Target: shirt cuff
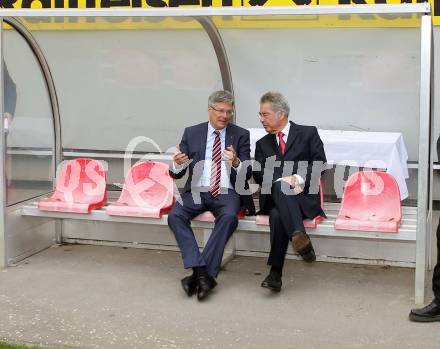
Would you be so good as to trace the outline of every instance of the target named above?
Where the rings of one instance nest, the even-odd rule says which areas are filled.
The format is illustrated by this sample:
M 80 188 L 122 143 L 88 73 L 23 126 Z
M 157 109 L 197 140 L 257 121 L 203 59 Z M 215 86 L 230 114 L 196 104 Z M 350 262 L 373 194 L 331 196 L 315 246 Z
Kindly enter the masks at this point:
M 180 172 L 186 167 L 185 164 L 178 166 L 180 165 L 175 164 L 174 160 L 172 163 L 172 166 L 170 168 L 171 172 L 175 173 L 173 174 L 178 174 Z

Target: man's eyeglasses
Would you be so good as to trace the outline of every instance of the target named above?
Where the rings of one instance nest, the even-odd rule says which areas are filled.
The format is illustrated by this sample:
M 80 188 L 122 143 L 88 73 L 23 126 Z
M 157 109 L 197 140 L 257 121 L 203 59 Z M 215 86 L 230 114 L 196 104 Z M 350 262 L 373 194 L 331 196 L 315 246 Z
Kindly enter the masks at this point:
M 273 115 L 275 115 L 279 112 L 273 112 L 272 114 L 268 113 L 259 113 L 258 116 L 260 120 L 266 120 L 272 116 Z
M 225 114 L 230 117 L 232 117 L 234 115 L 234 111 L 233 110 L 217 109 L 213 106 L 211 104 L 210 108 L 211 108 L 216 112 L 219 114 Z

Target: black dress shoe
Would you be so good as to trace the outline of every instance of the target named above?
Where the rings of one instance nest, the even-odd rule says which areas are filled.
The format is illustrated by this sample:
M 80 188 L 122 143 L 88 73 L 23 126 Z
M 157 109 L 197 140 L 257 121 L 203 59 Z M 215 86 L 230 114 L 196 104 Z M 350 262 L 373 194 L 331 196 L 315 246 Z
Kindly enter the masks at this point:
M 206 298 L 211 291 L 216 287 L 217 283 L 214 278 L 206 274 L 207 275 L 199 275 L 197 278 L 197 297 L 199 301 L 200 301 Z
M 194 295 L 196 291 L 197 287 L 197 282 L 196 278 L 193 273 L 193 275 L 189 276 L 186 277 L 181 280 L 181 283 L 182 287 L 187 295 L 190 297 Z
M 280 292 L 282 284 L 281 275 L 277 273 L 270 273 L 264 280 L 261 285 L 261 287 L 267 288 L 273 291 Z
M 422 308 L 416 309 L 412 309 L 409 315 L 409 319 L 412 321 L 421 322 L 429 322 L 440 321 L 440 304 L 436 303 L 435 299 L 431 303 Z

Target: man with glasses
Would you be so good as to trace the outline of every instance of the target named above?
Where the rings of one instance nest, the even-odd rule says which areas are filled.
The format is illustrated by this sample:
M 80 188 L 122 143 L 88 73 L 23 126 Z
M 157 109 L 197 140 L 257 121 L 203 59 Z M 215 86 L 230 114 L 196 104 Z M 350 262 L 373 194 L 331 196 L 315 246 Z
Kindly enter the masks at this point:
M 262 283 L 261 287 L 280 292 L 282 284 L 282 272 L 289 240 L 292 242 L 293 250 L 302 256 L 303 260 L 310 263 L 317 259 L 311 242 L 305 231 L 303 220 L 307 218 L 311 219 L 319 215 L 325 216 L 320 204 L 319 185 L 320 176 L 325 167 L 326 159 L 323 144 L 315 127 L 299 125 L 289 120 L 290 107 L 285 97 L 280 92 L 268 92 L 261 97 L 259 117 L 262 124 L 268 134 L 256 142 L 255 163 L 253 174 L 255 181 L 261 186 L 260 201 L 260 214 L 269 214 L 271 248 L 267 264 L 271 267 L 269 274 Z
M 215 279 L 219 272 L 226 243 L 236 228 L 238 223 L 237 215 L 240 208 L 240 197 L 235 188 L 235 183 L 245 183 L 244 176 L 248 180 L 252 174 L 251 168 L 244 162 L 250 160 L 250 140 L 249 131 L 230 123 L 234 110 L 234 99 L 231 93 L 227 91 L 216 91 L 208 98 L 208 109 L 209 121 L 186 128 L 170 169 L 171 176 L 176 179 L 183 177 L 188 170 L 189 174 L 181 196 L 181 201 L 176 203 L 168 217 L 168 224 L 175 236 L 181 252 L 185 268 L 193 268 L 193 274 L 182 279 L 181 284 L 188 297 L 197 293 L 198 300 L 203 300 L 217 284 Z M 209 239 L 201 254 L 190 224 L 191 220 L 204 211 L 211 211 L 215 217 L 215 226 Z M 247 210 L 252 211 L 252 207 L 248 205 Z

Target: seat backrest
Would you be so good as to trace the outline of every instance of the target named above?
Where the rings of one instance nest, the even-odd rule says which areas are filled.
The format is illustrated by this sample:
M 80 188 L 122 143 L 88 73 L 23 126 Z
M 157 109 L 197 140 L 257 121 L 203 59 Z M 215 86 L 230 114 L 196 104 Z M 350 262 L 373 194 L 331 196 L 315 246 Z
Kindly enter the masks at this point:
M 125 179 L 121 195 L 118 202 L 132 206 L 154 208 L 168 207 L 172 204 L 174 199 L 173 190 L 173 180 L 169 174 L 169 168 L 167 164 L 157 162 L 149 161 L 136 163 L 130 170 Z
M 381 221 L 401 220 L 401 214 L 400 191 L 397 183 L 393 176 L 385 172 L 375 171 L 361 171 L 355 173 L 350 177 L 345 186 L 341 205 L 340 216 L 344 216 L 348 218 L 354 218 L 362 220 Z
M 78 158 L 66 162 L 61 169 L 57 179 L 55 192 L 53 197 L 61 201 L 85 204 L 90 203 L 94 203 L 105 200 L 106 194 L 106 173 L 104 168 L 100 161 L 94 159 L 84 158 Z

